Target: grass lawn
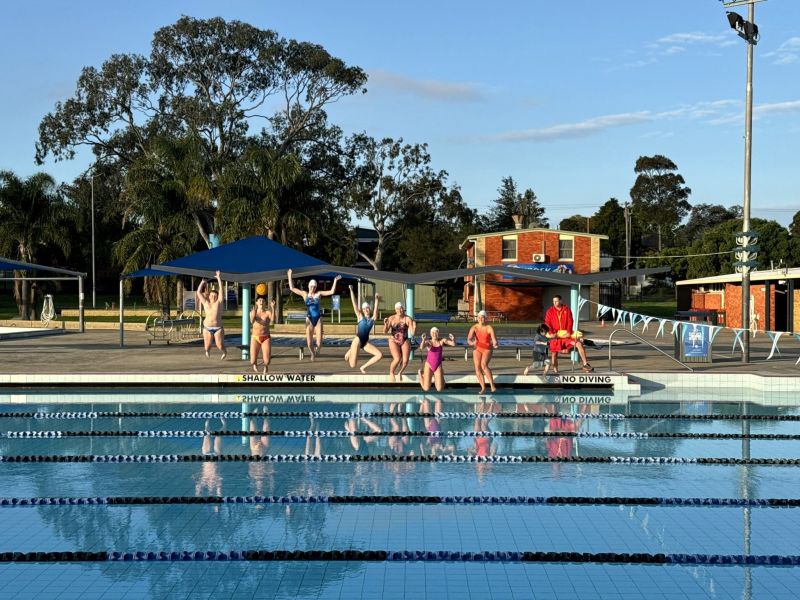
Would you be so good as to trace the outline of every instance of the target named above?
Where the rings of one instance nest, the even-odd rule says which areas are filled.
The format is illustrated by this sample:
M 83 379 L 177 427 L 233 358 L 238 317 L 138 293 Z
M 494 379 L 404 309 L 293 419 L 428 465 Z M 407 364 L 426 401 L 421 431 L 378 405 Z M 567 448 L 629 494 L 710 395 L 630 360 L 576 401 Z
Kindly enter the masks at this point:
M 640 301 L 638 300 L 623 301 L 623 309 L 636 313 L 649 316 L 673 318 L 677 310 L 677 303 L 675 299 L 661 299 L 649 300 L 645 299 Z

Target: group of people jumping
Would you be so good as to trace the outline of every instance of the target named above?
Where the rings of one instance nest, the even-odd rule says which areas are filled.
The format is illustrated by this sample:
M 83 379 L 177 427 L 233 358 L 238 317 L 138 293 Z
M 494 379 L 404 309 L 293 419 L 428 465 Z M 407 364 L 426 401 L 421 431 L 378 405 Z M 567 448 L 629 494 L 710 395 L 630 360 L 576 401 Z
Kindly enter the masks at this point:
M 594 371 L 587 360 L 581 332 L 573 330 L 574 325 L 571 311 L 557 294 L 545 316 L 545 323 L 538 328 L 537 335 L 548 347 L 550 361 L 544 360 L 544 374 L 558 374 L 558 355 L 576 350 L 580 358 L 583 372 Z M 394 313 L 383 320 L 383 333 L 388 336 L 388 344 L 392 359 L 389 368 L 390 381 L 400 381 L 409 363 L 412 341 L 416 335 L 417 324 L 406 312 L 402 302 L 395 302 Z M 375 293 L 373 305 L 365 301 L 359 307 L 353 287 L 349 286 L 350 297 L 357 320 L 355 336 L 343 358 L 351 368 L 356 368 L 360 349 L 369 354 L 369 359 L 358 368 L 362 374 L 383 358 L 383 352 L 369 340 L 378 317 L 380 295 Z M 478 311 L 476 321 L 467 334 L 467 344 L 473 348 L 473 365 L 481 393 L 485 393 L 487 384 L 492 392 L 497 391 L 489 364 L 498 343 L 494 328 L 487 321 L 487 312 Z M 330 290 L 320 292 L 316 280 L 309 280 L 307 291 L 295 287 L 290 269 L 287 273 L 290 291 L 301 297 L 306 307 L 306 344 L 312 362 L 319 355 L 323 342 L 322 297 L 334 295 L 341 276 L 335 276 Z M 258 373 L 258 355 L 262 356 L 262 372 L 267 373 L 271 358 L 271 343 L 270 326 L 276 319 L 274 298 L 268 303 L 265 289 L 263 294 L 258 293 L 249 316 L 251 326 L 250 363 L 254 371 Z M 217 289 L 209 289 L 206 279 L 201 281 L 196 293 L 197 305 L 203 307 L 205 314 L 203 325 L 204 350 L 208 358 L 213 342 L 221 352 L 221 359 L 226 357 L 222 319 L 222 301 L 218 290 L 222 289 L 220 274 L 216 271 Z M 438 392 L 444 388 L 444 346 L 456 346 L 454 335 L 442 337 L 439 328 L 430 328 L 430 337 L 424 333 L 420 336 L 419 351 L 428 350 L 418 375 L 421 388 L 426 392 L 433 386 Z M 523 373 L 528 374 L 530 367 Z

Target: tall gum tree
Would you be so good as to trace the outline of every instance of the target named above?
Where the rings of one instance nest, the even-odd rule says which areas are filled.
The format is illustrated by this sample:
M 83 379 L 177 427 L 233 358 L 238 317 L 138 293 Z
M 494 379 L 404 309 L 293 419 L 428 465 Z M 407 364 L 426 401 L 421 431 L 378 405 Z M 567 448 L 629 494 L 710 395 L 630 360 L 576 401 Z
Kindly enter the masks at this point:
M 289 152 L 294 143 L 305 140 L 327 105 L 364 89 L 367 77 L 361 68 L 349 66 L 319 45 L 281 38 L 277 33 L 237 21 L 227 21 L 221 18 L 197 19 L 186 16 L 154 33 L 150 55 L 114 54 L 100 67 L 83 68 L 73 97 L 57 102 L 54 109 L 41 120 L 35 158 L 41 164 L 49 155 L 58 160 L 73 158 L 78 147 L 90 147 L 100 162 L 116 162 L 125 170 L 138 158 L 151 152 L 154 138 L 196 136 L 206 157 L 208 184 L 212 190 L 207 213 L 212 216 L 196 223 L 207 245 L 216 226 L 213 214 L 225 197 L 216 190 L 224 171 L 242 152 L 250 128 L 260 126 L 280 140 L 277 153 Z

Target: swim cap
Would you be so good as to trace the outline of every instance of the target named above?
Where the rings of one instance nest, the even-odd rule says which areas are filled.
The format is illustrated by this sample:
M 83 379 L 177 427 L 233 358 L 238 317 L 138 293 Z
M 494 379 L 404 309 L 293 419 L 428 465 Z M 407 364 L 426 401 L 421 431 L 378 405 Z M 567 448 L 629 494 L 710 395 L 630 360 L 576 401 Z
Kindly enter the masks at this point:
M 395 309 L 400 308 L 404 308 L 402 303 L 400 302 L 396 302 L 394 306 Z
M 366 308 L 367 309 L 371 309 L 371 307 L 369 303 L 365 302 L 361 305 L 362 310 Z
M 433 327 L 430 329 L 430 333 L 432 337 L 434 332 L 434 331 L 438 333 L 439 332 L 439 328 L 437 327 Z
M 314 287 L 314 288 L 318 287 L 317 282 L 315 279 L 311 279 L 308 284 L 309 288 Z
M 478 312 L 478 316 L 481 316 L 485 318 L 487 317 L 487 314 L 485 310 L 482 310 Z

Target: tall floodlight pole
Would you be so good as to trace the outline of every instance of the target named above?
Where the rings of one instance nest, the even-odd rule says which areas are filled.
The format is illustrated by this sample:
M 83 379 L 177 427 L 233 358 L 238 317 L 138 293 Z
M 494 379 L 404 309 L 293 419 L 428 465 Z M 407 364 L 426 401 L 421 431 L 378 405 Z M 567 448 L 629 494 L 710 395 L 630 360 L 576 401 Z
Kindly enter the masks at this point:
M 727 14 L 730 25 L 747 43 L 746 101 L 745 106 L 745 153 L 742 233 L 736 234 L 736 240 L 739 245 L 736 250 L 736 269 L 742 273 L 742 296 L 741 300 L 742 318 L 742 363 L 750 363 L 750 271 L 755 266 L 758 249 L 756 233 L 750 231 L 751 197 L 752 130 L 753 78 L 753 69 L 754 47 L 759 39 L 758 28 L 754 21 L 754 3 L 764 0 L 722 0 L 726 8 L 748 5 L 748 19 L 746 20 L 736 13 L 728 12 Z
M 94 199 L 94 166 L 92 167 L 91 188 L 91 207 L 90 205 L 91 213 L 91 246 L 92 268 L 92 308 L 96 309 L 96 281 L 95 258 L 95 222 Z

